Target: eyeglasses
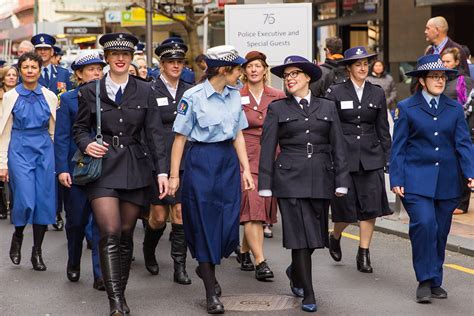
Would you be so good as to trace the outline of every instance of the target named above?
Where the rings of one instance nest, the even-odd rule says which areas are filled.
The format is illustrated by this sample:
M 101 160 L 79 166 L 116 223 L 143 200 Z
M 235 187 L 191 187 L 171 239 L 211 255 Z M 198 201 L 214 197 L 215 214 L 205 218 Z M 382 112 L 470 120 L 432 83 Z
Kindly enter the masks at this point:
M 425 77 L 430 78 L 434 80 L 435 81 L 445 81 L 447 80 L 447 76 L 444 74 L 442 75 L 433 75 L 427 76 Z
M 300 70 L 297 70 L 293 71 L 289 73 L 283 73 L 283 79 L 286 80 L 289 78 L 293 78 L 293 79 L 297 77 L 300 73 L 302 73 L 304 72 Z

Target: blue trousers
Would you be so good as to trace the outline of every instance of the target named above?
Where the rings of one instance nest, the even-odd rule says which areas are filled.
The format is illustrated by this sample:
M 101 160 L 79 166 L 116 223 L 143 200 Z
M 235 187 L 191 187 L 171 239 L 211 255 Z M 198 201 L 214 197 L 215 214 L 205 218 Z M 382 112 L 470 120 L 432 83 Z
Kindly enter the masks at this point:
M 79 186 L 74 185 L 69 189 L 64 187 L 64 204 L 66 215 L 66 222 L 65 226 L 68 243 L 68 266 L 79 267 L 81 261 L 83 242 L 88 224 L 91 224 L 92 232 L 92 259 L 94 275 L 94 279 L 101 278 L 102 276 L 99 264 L 98 249 L 99 235 L 98 230 L 92 219 L 92 209 L 86 195 L 85 191 Z
M 451 225 L 453 211 L 457 206 L 459 202 L 459 198 L 441 200 L 408 193 L 402 198 L 402 202 L 410 217 L 409 234 L 412 245 L 412 256 L 414 268 L 418 282 L 431 280 L 431 287 L 437 287 L 441 286 L 443 278 L 443 265 L 445 257 L 445 251 L 447 240 Z

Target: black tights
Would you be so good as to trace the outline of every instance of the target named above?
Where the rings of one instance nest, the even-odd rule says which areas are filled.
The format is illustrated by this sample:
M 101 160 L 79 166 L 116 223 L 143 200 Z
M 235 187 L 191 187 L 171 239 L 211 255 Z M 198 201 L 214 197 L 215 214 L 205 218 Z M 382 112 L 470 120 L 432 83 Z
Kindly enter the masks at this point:
M 199 262 L 199 268 L 205 288 L 206 292 L 206 297 L 208 298 L 211 296 L 216 296 L 215 287 L 216 280 L 215 275 L 215 265 L 207 262 Z
M 312 265 L 311 256 L 314 250 L 314 249 L 305 248 L 303 249 L 292 249 L 292 278 L 295 286 L 300 287 L 304 289 L 304 295 L 303 304 L 315 304 L 315 299 L 314 292 L 312 282 Z
M 44 238 L 44 236 L 47 230 L 47 225 L 45 225 L 33 224 L 33 245 L 36 247 L 41 249 Z M 26 226 L 15 226 L 15 233 L 16 237 L 21 238 L 23 237 L 23 233 Z
M 115 235 L 119 237 L 123 234 L 126 234 L 132 236 L 134 231 L 137 219 L 140 213 L 140 208 L 138 205 L 128 202 L 121 201 L 117 198 L 111 197 L 101 197 L 91 201 L 91 205 L 93 210 L 95 220 L 99 230 L 101 238 L 110 235 Z

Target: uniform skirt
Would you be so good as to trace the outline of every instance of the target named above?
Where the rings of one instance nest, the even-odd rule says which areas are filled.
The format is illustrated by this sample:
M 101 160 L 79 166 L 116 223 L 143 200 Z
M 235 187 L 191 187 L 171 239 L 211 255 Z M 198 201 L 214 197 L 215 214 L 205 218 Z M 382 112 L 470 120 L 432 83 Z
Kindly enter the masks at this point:
M 331 202 L 332 222 L 340 222 L 353 223 L 359 221 L 368 220 L 383 216 L 393 214 L 389 207 L 385 186 L 385 182 L 383 169 L 376 169 L 378 170 L 351 172 L 351 181 L 352 181 L 347 195 L 340 197 L 334 197 Z
M 278 205 L 282 216 L 283 238 L 283 246 L 288 249 L 319 248 L 327 247 L 328 243 L 328 212 L 330 199 L 290 198 L 278 198 Z
M 180 180 L 180 185 L 177 190 L 174 197 L 169 196 L 169 195 L 162 199 L 159 198 L 159 194 L 158 185 L 156 181 L 153 181 L 153 183 L 150 188 L 150 204 L 155 205 L 174 205 L 180 203 L 181 203 L 181 194 L 182 188 L 183 172 L 180 172 L 179 178 Z M 154 179 L 156 179 L 156 175 L 154 173 Z
M 129 202 L 142 207 L 148 206 L 149 196 L 149 187 L 127 190 L 129 189 L 116 189 L 112 188 L 92 187 L 86 187 L 86 191 L 89 202 L 97 198 L 106 197 L 111 197 L 118 198 L 120 201 Z
M 230 255 L 239 243 L 239 216 L 241 192 L 239 162 L 232 141 L 225 141 L 216 143 L 191 143 L 186 156 L 183 178 L 182 197 L 182 215 L 186 241 L 192 256 L 199 262 L 208 262 L 214 264 L 219 264 L 221 259 Z

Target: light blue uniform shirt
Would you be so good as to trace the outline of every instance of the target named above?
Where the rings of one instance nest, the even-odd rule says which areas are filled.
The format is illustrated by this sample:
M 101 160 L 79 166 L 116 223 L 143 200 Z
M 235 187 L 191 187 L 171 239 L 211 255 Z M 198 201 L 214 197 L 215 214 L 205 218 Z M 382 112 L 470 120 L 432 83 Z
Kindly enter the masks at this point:
M 177 108 L 177 115 L 173 127 L 174 132 L 187 136 L 188 140 L 198 142 L 211 143 L 234 139 L 239 131 L 248 127 L 248 122 L 242 108 L 240 93 L 237 87 L 226 86 L 221 94 L 216 92 L 208 80 L 193 87 L 185 92 Z

